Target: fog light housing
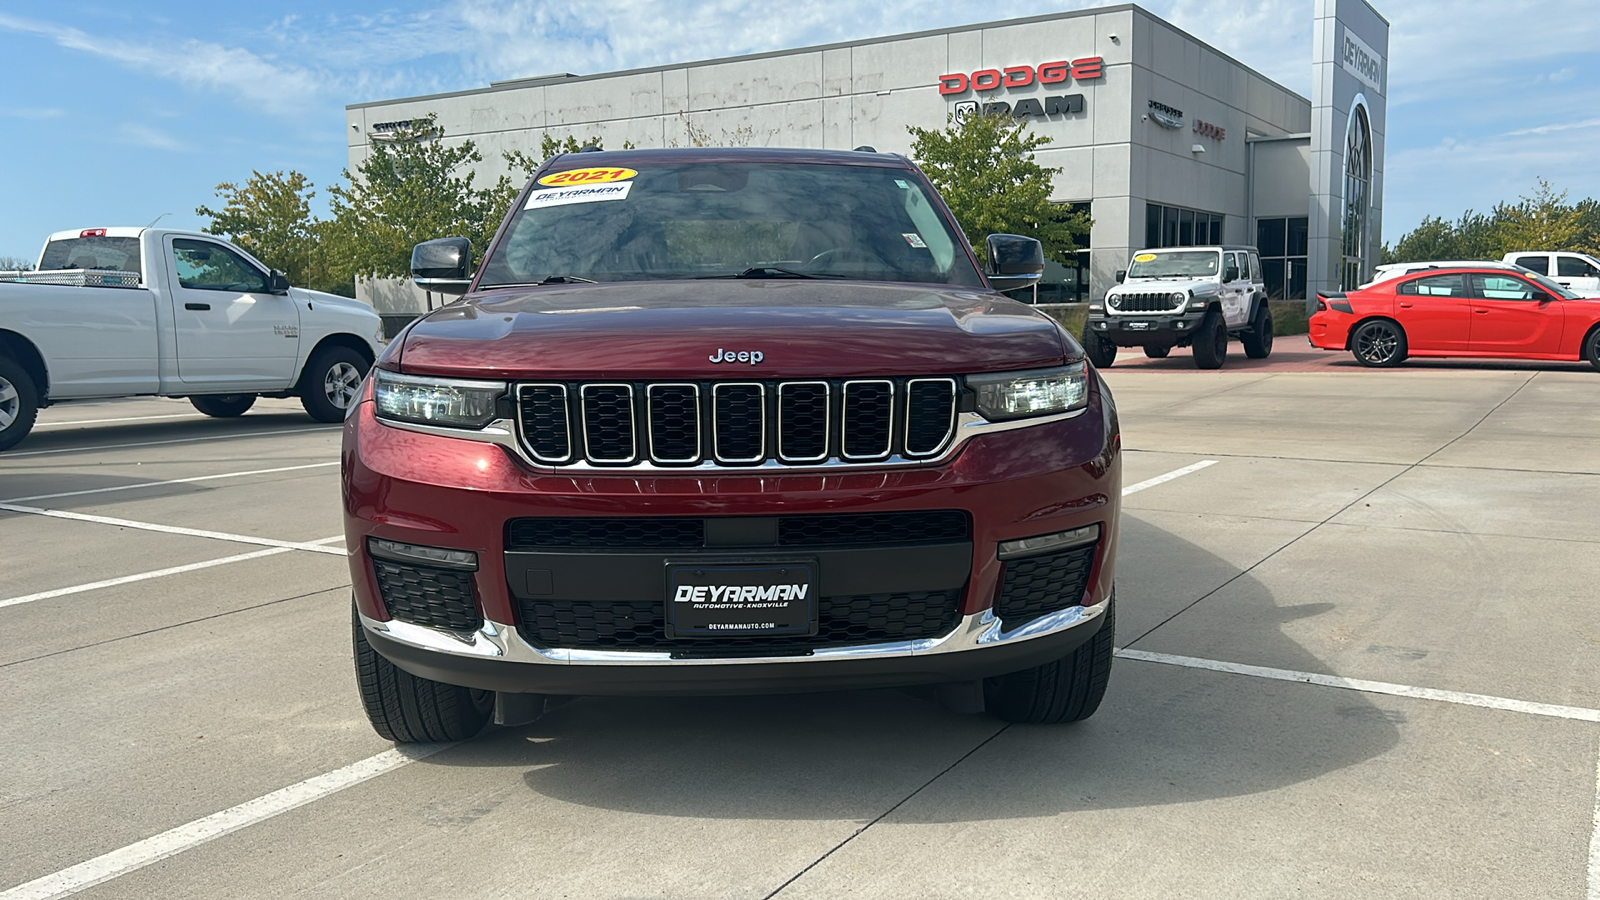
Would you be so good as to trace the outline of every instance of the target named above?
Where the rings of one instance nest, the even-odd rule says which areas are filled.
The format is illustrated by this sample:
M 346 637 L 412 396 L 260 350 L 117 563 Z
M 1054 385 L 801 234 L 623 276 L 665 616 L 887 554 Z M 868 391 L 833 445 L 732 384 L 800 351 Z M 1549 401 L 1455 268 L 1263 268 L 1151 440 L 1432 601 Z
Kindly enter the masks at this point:
M 368 552 L 374 557 L 394 561 L 405 562 L 433 567 L 465 571 L 476 571 L 478 567 L 477 554 L 473 551 L 433 547 L 399 542 L 385 539 L 368 538 Z
M 997 558 L 1004 560 L 1037 555 L 1093 544 L 1098 541 L 1100 534 L 1100 525 L 1096 523 L 1068 531 L 1002 542 L 998 544 Z

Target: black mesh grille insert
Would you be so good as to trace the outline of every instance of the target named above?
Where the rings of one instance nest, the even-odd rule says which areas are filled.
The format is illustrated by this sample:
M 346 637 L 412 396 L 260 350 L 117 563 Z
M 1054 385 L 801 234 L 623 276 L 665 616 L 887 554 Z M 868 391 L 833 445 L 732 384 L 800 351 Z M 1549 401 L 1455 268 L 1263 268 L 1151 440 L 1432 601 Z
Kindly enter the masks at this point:
M 593 462 L 628 463 L 635 459 L 635 441 L 632 391 L 629 385 L 585 385 L 582 392 L 585 438 L 588 458 Z
M 890 382 L 852 382 L 845 387 L 843 407 L 842 450 L 845 458 L 864 459 L 886 456 L 891 451 L 893 386 Z
M 692 463 L 698 461 L 700 428 L 697 389 L 695 385 L 677 384 L 673 385 L 650 385 L 649 390 L 650 440 L 652 458 L 657 462 L 670 463 Z
M 1039 556 L 1010 560 L 1004 564 L 1001 589 L 994 609 L 1006 629 L 1011 629 L 1047 613 L 1081 603 L 1093 563 L 1096 544 Z
M 699 548 L 704 546 L 704 520 L 697 518 L 525 518 L 510 521 L 508 533 L 508 550 L 532 550 L 556 548 Z
M 507 550 L 530 551 L 578 548 L 701 548 L 705 546 L 705 520 L 700 518 L 522 518 L 509 521 Z M 778 523 L 778 545 L 788 547 L 847 546 L 865 544 L 913 544 L 963 540 L 969 537 L 968 515 L 959 509 L 858 514 L 815 514 L 780 516 Z
M 724 462 L 757 462 L 765 456 L 763 386 L 756 384 L 720 384 L 715 387 L 715 450 L 717 458 Z
M 565 387 L 558 385 L 528 385 L 522 387 L 518 396 L 524 439 L 537 460 L 562 463 L 571 457 L 571 437 Z
M 779 399 L 779 454 L 782 459 L 790 461 L 820 461 L 828 456 L 828 414 L 830 391 L 829 385 L 819 382 L 782 384 Z
M 1123 312 L 1166 312 L 1173 311 L 1178 304 L 1174 301 L 1172 292 L 1121 294 L 1116 309 Z
M 924 456 L 936 454 L 944 445 L 954 425 L 954 381 L 942 380 L 914 381 L 908 385 L 907 404 L 907 428 L 905 451 L 910 456 Z
M 391 617 L 404 622 L 461 631 L 475 631 L 482 623 L 474 597 L 471 572 L 431 568 L 379 559 L 373 559 L 375 572 L 381 597 Z
M 968 536 L 968 519 L 966 513 L 953 510 L 868 514 L 826 514 L 779 517 L 779 545 L 791 547 L 860 544 L 930 543 L 953 540 L 965 540 Z
M 668 640 L 665 633 L 664 605 L 661 601 L 586 602 L 534 599 L 519 599 L 521 635 L 536 645 L 552 648 L 670 651 L 696 656 L 785 655 L 816 649 L 939 637 L 952 631 L 958 619 L 962 590 L 934 592 L 894 593 L 819 598 L 819 635 L 806 637 L 699 639 Z

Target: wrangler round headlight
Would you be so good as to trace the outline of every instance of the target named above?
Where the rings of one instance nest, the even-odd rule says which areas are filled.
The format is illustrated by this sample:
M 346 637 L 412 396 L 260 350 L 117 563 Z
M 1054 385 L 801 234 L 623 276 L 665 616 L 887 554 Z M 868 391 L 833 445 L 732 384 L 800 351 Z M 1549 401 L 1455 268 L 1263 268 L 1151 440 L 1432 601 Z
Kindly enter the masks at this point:
M 497 417 L 497 402 L 507 391 L 507 383 L 405 375 L 377 369 L 373 386 L 378 418 L 437 426 L 479 429 Z
M 1059 368 L 975 375 L 966 377 L 967 385 L 975 391 L 977 396 L 976 408 L 978 413 L 990 421 L 1000 421 L 1065 412 L 1086 407 L 1088 390 L 1086 363 L 1081 362 Z
M 1188 293 L 1184 291 L 1177 291 L 1172 294 L 1171 297 L 1172 302 L 1177 303 L 1181 303 L 1188 299 Z
M 1107 306 L 1112 309 L 1120 309 L 1121 303 L 1121 297 L 1118 295 L 1108 295 L 1105 301 Z

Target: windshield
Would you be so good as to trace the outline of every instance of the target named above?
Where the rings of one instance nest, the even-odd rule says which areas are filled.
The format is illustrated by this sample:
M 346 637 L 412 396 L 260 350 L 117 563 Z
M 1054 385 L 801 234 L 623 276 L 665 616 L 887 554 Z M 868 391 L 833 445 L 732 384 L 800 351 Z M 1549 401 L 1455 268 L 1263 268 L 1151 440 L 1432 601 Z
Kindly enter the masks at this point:
M 1525 277 L 1534 281 L 1551 293 L 1563 299 L 1581 299 L 1581 295 L 1563 286 L 1546 276 L 1533 272 L 1526 272 Z
M 485 264 L 479 287 L 579 280 L 608 281 L 731 277 L 815 277 L 982 286 L 981 279 L 959 241 L 913 174 L 903 169 L 867 166 L 775 163 L 680 162 L 639 168 L 596 168 L 547 173 L 512 220 L 505 237 Z
M 1197 278 L 1208 278 L 1216 276 L 1220 269 L 1220 254 L 1216 251 L 1160 251 L 1154 252 L 1146 251 L 1135 255 L 1127 276 L 1129 278 L 1170 278 L 1174 277 Z
M 40 270 L 95 269 L 142 273 L 139 237 L 107 237 L 101 236 L 52 240 L 47 243 L 39 264 Z

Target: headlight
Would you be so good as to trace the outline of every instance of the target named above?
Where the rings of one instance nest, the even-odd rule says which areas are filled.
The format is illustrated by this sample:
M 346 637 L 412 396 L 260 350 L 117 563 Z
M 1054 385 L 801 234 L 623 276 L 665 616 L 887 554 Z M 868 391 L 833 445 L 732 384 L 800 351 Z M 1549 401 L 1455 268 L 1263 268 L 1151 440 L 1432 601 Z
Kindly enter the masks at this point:
M 497 400 L 506 394 L 507 383 L 403 375 L 383 370 L 377 370 L 374 383 L 377 414 L 380 418 L 447 427 L 482 428 L 496 417 Z
M 1188 299 L 1188 295 L 1187 292 L 1181 291 L 1172 293 L 1171 298 L 1172 302 L 1177 303 L 1182 303 Z
M 1107 295 L 1105 302 L 1107 306 L 1112 309 L 1119 309 L 1121 304 L 1121 297 L 1118 295 Z
M 380 323 L 373 335 L 373 341 L 380 346 L 386 345 L 389 340 L 385 333 L 385 329 L 384 325 Z
M 1086 363 L 1080 363 L 1058 368 L 968 376 L 966 382 L 977 394 L 976 409 L 986 420 L 999 421 L 1064 412 L 1085 407 L 1087 403 L 1087 382 Z

